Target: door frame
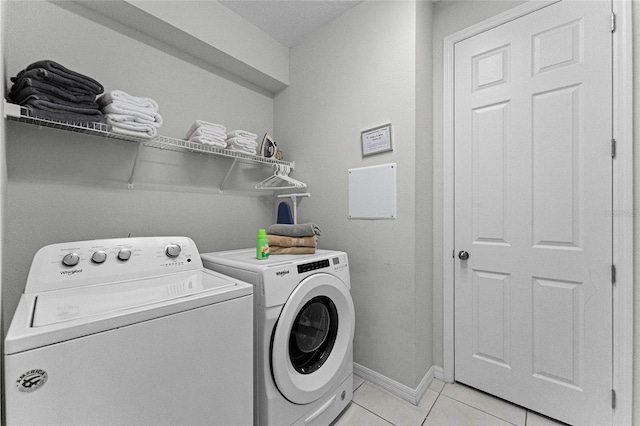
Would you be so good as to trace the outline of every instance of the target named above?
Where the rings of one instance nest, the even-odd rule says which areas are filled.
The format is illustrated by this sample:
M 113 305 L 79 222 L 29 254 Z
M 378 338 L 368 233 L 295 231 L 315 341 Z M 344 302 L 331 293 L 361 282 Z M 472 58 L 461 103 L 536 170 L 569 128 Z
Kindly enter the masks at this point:
M 613 162 L 613 195 L 612 210 L 608 212 L 613 218 L 613 263 L 616 267 L 616 282 L 613 288 L 613 384 L 616 394 L 616 406 L 613 412 L 613 424 L 632 424 L 633 360 L 633 222 L 634 217 L 633 202 L 633 108 L 632 17 L 631 2 L 620 0 L 612 0 L 612 10 L 616 16 L 616 28 L 613 35 L 613 135 L 617 142 L 616 156 Z M 560 1 L 556 0 L 545 0 L 528 2 L 468 28 L 448 36 L 444 40 L 443 65 L 443 82 L 444 86 L 443 107 L 443 170 L 444 174 L 443 209 L 444 228 L 443 245 L 443 296 L 444 300 L 443 317 L 443 377 L 446 382 L 453 382 L 455 370 L 455 330 L 454 326 L 455 306 L 454 293 L 455 285 L 454 230 L 455 197 L 454 118 L 454 46 L 459 42 Z

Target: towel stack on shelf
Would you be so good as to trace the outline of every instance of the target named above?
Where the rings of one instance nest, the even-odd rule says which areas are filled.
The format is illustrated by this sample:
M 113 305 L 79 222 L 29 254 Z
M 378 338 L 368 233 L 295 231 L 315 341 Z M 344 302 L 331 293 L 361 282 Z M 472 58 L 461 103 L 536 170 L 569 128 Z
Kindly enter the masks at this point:
M 12 102 L 24 106 L 29 110 L 32 116 L 43 119 L 76 123 L 99 122 L 102 118 L 102 114 L 99 110 L 95 98 L 104 91 L 103 86 L 92 78 L 69 69 L 51 60 L 42 60 L 31 64 L 10 80 L 14 83 L 7 98 Z
M 226 130 L 225 126 L 201 120 L 196 120 L 187 133 L 186 139 L 189 141 L 222 148 L 226 148 L 227 145 L 226 140 Z
M 267 234 L 269 242 L 269 248 L 270 254 L 276 255 L 281 254 L 314 254 L 317 246 L 317 240 L 320 235 L 320 229 L 313 223 L 306 223 L 302 224 L 277 224 L 271 225 L 268 229 Z
M 130 136 L 145 138 L 151 138 L 157 135 L 157 129 L 162 126 L 163 122 L 162 116 L 158 113 L 159 107 L 156 101 L 150 98 L 133 96 L 121 90 L 113 90 L 106 93 L 97 100 L 99 106 L 105 117 L 103 121 L 112 126 L 112 132 Z
M 255 155 L 257 154 L 257 135 L 253 133 L 247 131 L 241 130 L 236 130 L 226 134 L 227 140 L 226 138 L 227 149 L 234 151 L 241 152 L 246 154 Z

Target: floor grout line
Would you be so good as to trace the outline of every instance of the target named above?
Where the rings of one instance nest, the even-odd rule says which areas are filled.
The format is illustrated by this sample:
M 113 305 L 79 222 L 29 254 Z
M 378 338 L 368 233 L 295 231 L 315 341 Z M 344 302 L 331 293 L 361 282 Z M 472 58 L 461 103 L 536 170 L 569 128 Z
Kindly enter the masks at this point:
M 520 426 L 496 415 L 485 411 L 481 409 L 452 397 L 447 395 L 441 395 L 443 396 L 457 402 L 462 404 L 493 417 L 515 426 Z M 526 419 L 526 411 L 525 413 L 525 421 Z M 526 426 L 526 423 L 522 426 Z
M 363 406 L 352 400 L 351 402 L 356 405 L 376 416 L 388 423 L 395 426 L 395 424 L 390 421 L 389 420 L 374 412 Z
M 423 420 L 421 424 L 421 426 L 423 426 L 426 421 L 428 417 L 431 413 L 437 402 L 440 398 L 442 396 L 442 392 L 438 392 L 438 396 L 436 398 L 434 402 L 428 411 L 427 414 Z

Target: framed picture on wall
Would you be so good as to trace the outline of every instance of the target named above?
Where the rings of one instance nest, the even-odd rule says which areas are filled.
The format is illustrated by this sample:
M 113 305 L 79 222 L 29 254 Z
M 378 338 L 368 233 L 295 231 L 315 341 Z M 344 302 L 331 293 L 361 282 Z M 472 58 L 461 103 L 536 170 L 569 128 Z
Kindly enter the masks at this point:
M 363 157 L 370 155 L 391 151 L 393 150 L 392 141 L 391 124 L 389 123 L 361 132 L 362 154 Z

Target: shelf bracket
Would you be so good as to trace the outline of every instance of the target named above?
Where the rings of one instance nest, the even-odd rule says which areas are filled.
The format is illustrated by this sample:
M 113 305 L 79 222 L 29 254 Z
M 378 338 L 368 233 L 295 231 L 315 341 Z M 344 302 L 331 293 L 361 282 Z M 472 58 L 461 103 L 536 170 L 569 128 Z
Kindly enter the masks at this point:
M 227 181 L 238 160 L 239 159 L 234 159 L 227 173 L 220 186 L 220 192 L 222 192 Z
M 134 185 L 133 183 L 137 166 L 140 158 L 141 156 L 141 152 L 144 146 L 144 142 L 142 141 L 140 142 L 139 143 L 138 148 L 134 162 L 131 173 L 128 183 L 128 189 L 134 189 Z

